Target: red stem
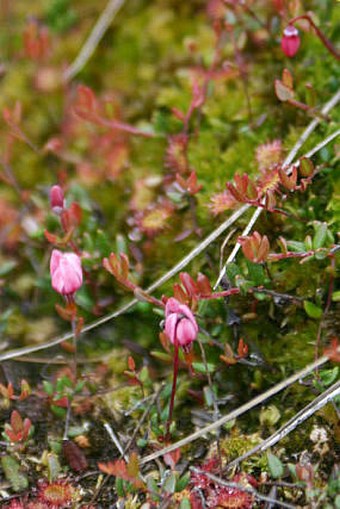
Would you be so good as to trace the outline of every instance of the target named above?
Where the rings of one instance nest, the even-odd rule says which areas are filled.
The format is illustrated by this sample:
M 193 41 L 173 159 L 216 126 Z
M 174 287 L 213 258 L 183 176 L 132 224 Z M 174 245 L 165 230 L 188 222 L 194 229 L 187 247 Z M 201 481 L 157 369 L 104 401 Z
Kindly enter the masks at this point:
M 173 364 L 173 379 L 171 397 L 170 402 L 168 419 L 166 425 L 166 440 L 169 440 L 170 436 L 170 427 L 172 419 L 176 389 L 179 361 L 179 347 L 176 335 L 176 330 L 175 332 L 174 357 Z M 176 328 L 177 330 L 177 325 Z
M 296 17 L 292 19 L 289 23 L 290 25 L 301 19 L 305 19 L 310 25 L 314 30 L 316 34 L 319 38 L 323 44 L 334 57 L 338 60 L 340 60 L 340 55 L 339 53 L 333 45 L 327 38 L 315 24 L 312 19 L 308 14 L 304 14 Z
M 218 292 L 213 293 L 209 295 L 200 295 L 199 298 L 203 300 L 209 300 L 217 298 L 226 297 L 227 297 L 231 295 L 239 294 L 240 293 L 240 289 L 238 288 L 232 288 L 232 289 L 224 291 Z
M 115 120 L 108 120 L 104 118 L 98 116 L 95 120 L 99 125 L 113 129 L 118 130 L 129 133 L 129 134 L 136 135 L 148 138 L 153 138 L 155 134 L 144 131 L 141 130 L 123 122 Z

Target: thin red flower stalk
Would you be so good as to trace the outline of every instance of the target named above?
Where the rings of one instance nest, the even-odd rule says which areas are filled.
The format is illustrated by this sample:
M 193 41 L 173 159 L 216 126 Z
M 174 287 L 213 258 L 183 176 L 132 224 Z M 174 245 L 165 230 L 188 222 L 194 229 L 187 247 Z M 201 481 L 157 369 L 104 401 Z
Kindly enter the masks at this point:
M 340 54 L 331 42 L 316 25 L 312 19 L 309 14 L 304 14 L 294 18 L 289 21 L 289 25 L 293 25 L 296 22 L 303 19 L 307 21 L 309 24 L 314 30 L 316 34 L 322 43 L 331 54 L 338 60 L 340 60 Z
M 170 427 L 172 420 L 174 405 L 177 381 L 179 362 L 179 346 L 177 336 L 177 331 L 178 323 L 176 324 L 175 335 L 174 351 L 173 366 L 173 378 L 171 394 L 170 400 L 169 411 L 168 417 L 166 425 L 166 440 L 170 440 Z
M 226 291 L 216 292 L 209 295 L 200 295 L 200 299 L 205 300 L 210 300 L 218 298 L 227 297 L 233 295 L 239 294 L 240 293 L 240 289 L 238 288 L 232 288 Z
M 198 326 L 195 318 L 192 312 L 188 306 L 180 303 L 177 299 L 172 297 L 167 301 L 165 309 L 165 332 L 169 340 L 174 346 L 173 379 L 168 418 L 166 425 L 166 439 L 170 439 L 170 426 L 172 419 L 178 371 L 179 359 L 179 347 L 183 348 L 184 352 L 188 353 L 197 336 L 198 332 Z

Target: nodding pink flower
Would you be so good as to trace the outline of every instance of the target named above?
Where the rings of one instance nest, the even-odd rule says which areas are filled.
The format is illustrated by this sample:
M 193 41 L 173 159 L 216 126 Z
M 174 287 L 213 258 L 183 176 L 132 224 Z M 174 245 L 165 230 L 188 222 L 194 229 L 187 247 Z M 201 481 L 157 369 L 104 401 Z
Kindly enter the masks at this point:
M 283 36 L 281 40 L 281 47 L 285 55 L 290 58 L 295 56 L 299 48 L 300 44 L 300 39 L 298 30 L 292 25 L 288 25 L 283 32 Z
M 83 276 L 80 257 L 74 253 L 63 253 L 55 248 L 52 252 L 50 263 L 50 268 L 52 287 L 55 291 L 65 296 L 71 296 L 81 287 L 83 280 Z
M 189 348 L 192 342 L 196 339 L 198 332 L 198 326 L 195 318 L 192 312 L 187 305 L 181 303 L 175 298 L 172 297 L 168 299 L 165 308 L 165 332 L 172 344 L 178 344 L 185 349 Z
M 59 185 L 53 185 L 50 191 L 50 201 L 51 207 L 53 212 L 59 215 L 63 211 L 64 207 L 64 193 L 62 189 Z

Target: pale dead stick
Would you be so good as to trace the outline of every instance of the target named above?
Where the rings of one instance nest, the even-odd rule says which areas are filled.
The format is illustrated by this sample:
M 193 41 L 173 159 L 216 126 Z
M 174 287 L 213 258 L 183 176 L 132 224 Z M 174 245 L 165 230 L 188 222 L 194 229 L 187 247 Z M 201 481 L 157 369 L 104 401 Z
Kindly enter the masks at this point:
M 284 161 L 282 166 L 290 166 L 301 147 L 321 121 L 319 118 L 314 118 L 307 127 L 298 140 Z M 238 241 L 235 246 L 219 274 L 216 282 L 214 286 L 214 290 L 219 285 L 226 272 L 227 265 L 234 261 L 241 246 L 241 245 Z M 248 223 L 241 236 L 247 236 L 250 232 L 263 210 L 263 207 L 258 207 L 253 214 Z M 329 113 L 330 110 L 336 106 L 340 99 L 340 90 L 338 90 L 336 94 L 327 102 L 321 111 L 325 114 Z M 333 139 L 339 135 L 340 129 L 335 132 L 326 139 L 328 144 Z M 314 148 L 318 150 L 308 152 L 305 157 L 310 157 L 320 149 L 319 145 Z M 248 208 L 252 207 L 248 204 Z M 290 169 L 289 167 L 287 173 Z
M 242 415 L 280 392 L 299 380 L 302 379 L 317 368 L 328 362 L 328 356 L 323 356 L 313 363 L 308 365 L 304 368 L 251 400 L 243 405 L 239 407 L 220 419 L 193 433 L 187 437 L 141 459 L 140 464 L 142 465 L 154 460 L 165 454 L 184 446 L 196 440 L 202 436 L 219 428 L 228 422 Z M 337 349 L 340 353 L 340 348 Z
M 109 0 L 109 1 L 99 17 L 90 34 L 73 63 L 68 67 L 64 73 L 64 79 L 66 82 L 72 80 L 86 64 L 93 54 L 97 47 L 97 46 L 112 22 L 115 16 L 125 2 L 125 0 Z
M 151 293 L 174 276 L 191 262 L 196 257 L 202 252 L 222 234 L 226 230 L 236 222 L 251 206 L 246 204 L 235 212 L 209 235 L 197 246 L 165 274 L 157 280 L 144 291 L 147 293 Z M 41 350 L 52 347 L 72 338 L 71 332 L 66 334 L 51 341 L 6 352 L 0 355 L 0 362 L 29 354 Z M 82 329 L 83 334 L 95 328 L 104 324 L 128 311 L 139 302 L 136 298 L 130 301 L 117 310 L 89 324 Z M 340 132 L 337 131 L 318 144 L 312 151 L 308 152 L 310 156 L 328 144 Z
M 333 399 L 340 394 L 340 381 L 338 381 L 321 394 L 301 410 L 277 431 L 261 443 L 256 446 L 234 460 L 227 464 L 224 468 L 228 470 L 256 453 L 263 452 L 270 447 L 271 447 L 281 440 L 295 429 L 307 419 Z

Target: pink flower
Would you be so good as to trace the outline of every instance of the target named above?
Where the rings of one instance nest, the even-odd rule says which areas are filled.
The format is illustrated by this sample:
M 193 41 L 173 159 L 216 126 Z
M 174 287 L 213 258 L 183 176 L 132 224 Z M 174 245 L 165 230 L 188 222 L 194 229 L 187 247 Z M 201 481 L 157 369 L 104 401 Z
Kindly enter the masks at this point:
M 300 45 L 300 39 L 298 30 L 292 25 L 288 25 L 283 32 L 283 36 L 281 42 L 281 46 L 284 53 L 288 58 L 294 57 L 298 50 Z
M 168 299 L 165 309 L 165 332 L 172 344 L 176 344 L 176 341 L 182 348 L 188 348 L 196 338 L 198 333 L 198 326 L 195 318 L 192 312 L 187 305 L 181 303 L 173 297 Z
M 50 263 L 50 269 L 52 285 L 53 289 L 64 296 L 73 295 L 81 286 L 83 281 L 83 277 L 80 257 L 73 253 L 63 253 L 55 248 L 52 252 Z
M 52 210 L 57 214 L 60 214 L 64 208 L 64 193 L 62 189 L 59 185 L 53 185 L 50 191 L 50 202 Z

